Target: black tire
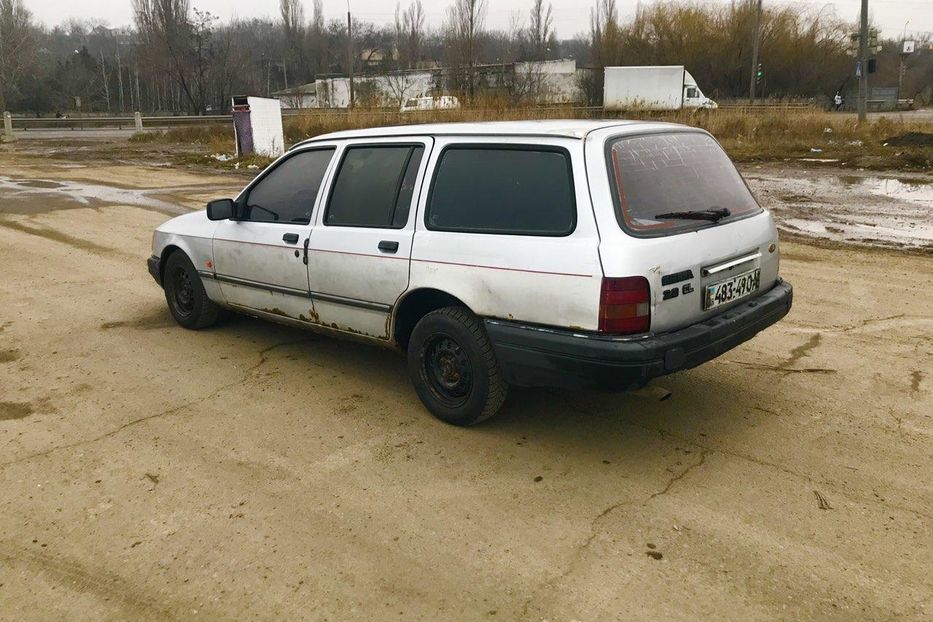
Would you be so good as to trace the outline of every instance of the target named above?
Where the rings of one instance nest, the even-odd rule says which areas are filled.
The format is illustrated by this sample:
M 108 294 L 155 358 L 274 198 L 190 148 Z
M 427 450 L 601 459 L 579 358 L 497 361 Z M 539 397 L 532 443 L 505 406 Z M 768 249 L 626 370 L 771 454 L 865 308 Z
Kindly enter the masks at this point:
M 171 313 L 177 323 L 186 329 L 199 330 L 213 325 L 218 319 L 220 308 L 207 297 L 201 279 L 189 258 L 182 252 L 176 251 L 167 259 L 162 278 L 166 300 Z
M 462 307 L 447 307 L 427 313 L 415 326 L 408 343 L 408 366 L 409 374 L 419 398 L 433 415 L 447 423 L 463 426 L 477 424 L 496 414 L 506 398 L 508 386 L 502 376 L 494 352 L 482 323 L 469 311 Z

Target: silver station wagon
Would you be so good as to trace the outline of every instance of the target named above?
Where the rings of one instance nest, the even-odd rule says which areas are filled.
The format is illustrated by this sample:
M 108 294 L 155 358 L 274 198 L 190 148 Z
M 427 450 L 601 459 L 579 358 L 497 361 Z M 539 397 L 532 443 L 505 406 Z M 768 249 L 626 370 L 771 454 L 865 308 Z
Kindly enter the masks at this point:
M 212 326 L 223 308 L 295 326 L 390 346 L 405 352 L 412 384 L 426 408 L 444 422 L 472 425 L 495 414 L 505 401 L 508 385 L 631 388 L 642 386 L 653 378 L 699 365 L 740 344 L 783 317 L 791 308 L 793 288 L 779 277 L 778 235 L 771 215 L 760 207 L 720 145 L 704 130 L 664 123 L 615 121 L 532 121 L 518 122 L 422 125 L 355 130 L 323 135 L 296 145 L 259 175 L 236 198 L 212 201 L 205 210 L 173 218 L 155 231 L 148 271 L 163 288 L 172 315 L 186 329 Z

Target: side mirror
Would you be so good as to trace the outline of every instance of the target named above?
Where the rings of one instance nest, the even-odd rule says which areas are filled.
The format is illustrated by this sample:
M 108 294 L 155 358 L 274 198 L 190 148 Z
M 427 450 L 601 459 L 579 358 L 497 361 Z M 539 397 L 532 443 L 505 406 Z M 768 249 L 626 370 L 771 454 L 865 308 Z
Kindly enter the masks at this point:
M 235 217 L 235 203 L 231 198 L 210 201 L 207 205 L 207 215 L 210 220 L 214 221 L 231 219 Z

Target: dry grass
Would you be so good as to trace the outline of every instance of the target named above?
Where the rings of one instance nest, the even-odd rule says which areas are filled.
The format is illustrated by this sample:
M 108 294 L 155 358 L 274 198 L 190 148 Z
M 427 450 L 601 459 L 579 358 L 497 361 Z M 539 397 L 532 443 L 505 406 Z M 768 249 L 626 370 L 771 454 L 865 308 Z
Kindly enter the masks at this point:
M 756 111 L 721 109 L 709 111 L 681 111 L 670 113 L 629 113 L 624 118 L 646 119 L 678 123 L 704 128 L 716 137 L 734 160 L 746 162 L 822 158 L 833 159 L 844 165 L 881 169 L 933 170 L 933 125 L 884 118 L 871 123 L 859 124 L 853 116 L 798 109 Z M 494 101 L 485 103 L 484 107 L 402 114 L 396 111 L 355 109 L 351 111 L 309 111 L 285 119 L 286 142 L 290 144 L 326 133 L 342 130 L 389 125 L 471 121 L 495 121 L 541 119 L 603 118 L 602 110 L 575 107 L 521 108 Z M 227 125 L 178 128 L 159 133 L 139 135 L 135 140 L 204 145 L 211 152 L 232 152 L 234 148 L 232 127 Z M 885 146 L 888 140 L 909 133 L 918 133 L 922 138 L 909 145 Z
M 158 143 L 202 145 L 212 152 L 225 153 L 235 150 L 235 137 L 232 122 L 230 124 L 212 123 L 208 124 L 179 127 L 161 131 L 139 133 L 130 138 L 130 142 L 141 143 Z

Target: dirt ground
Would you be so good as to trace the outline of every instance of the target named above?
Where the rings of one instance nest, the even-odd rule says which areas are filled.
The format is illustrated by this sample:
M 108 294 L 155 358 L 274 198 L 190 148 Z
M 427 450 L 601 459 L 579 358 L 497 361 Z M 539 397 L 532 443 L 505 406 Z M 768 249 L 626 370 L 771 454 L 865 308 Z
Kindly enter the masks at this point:
M 175 209 L 234 192 L 243 178 L 132 165 L 28 160 L 0 153 L 0 281 L 0 619 L 590 620 L 685 619 L 770 620 L 928 619 L 933 616 L 933 257 L 892 250 L 783 244 L 782 274 L 795 286 L 795 308 L 782 322 L 714 362 L 655 382 L 673 393 L 665 402 L 647 395 L 514 390 L 500 416 L 472 430 L 446 426 L 427 415 L 407 381 L 402 357 L 394 353 L 239 317 L 202 333 L 175 327 L 145 266 L 152 230 Z

